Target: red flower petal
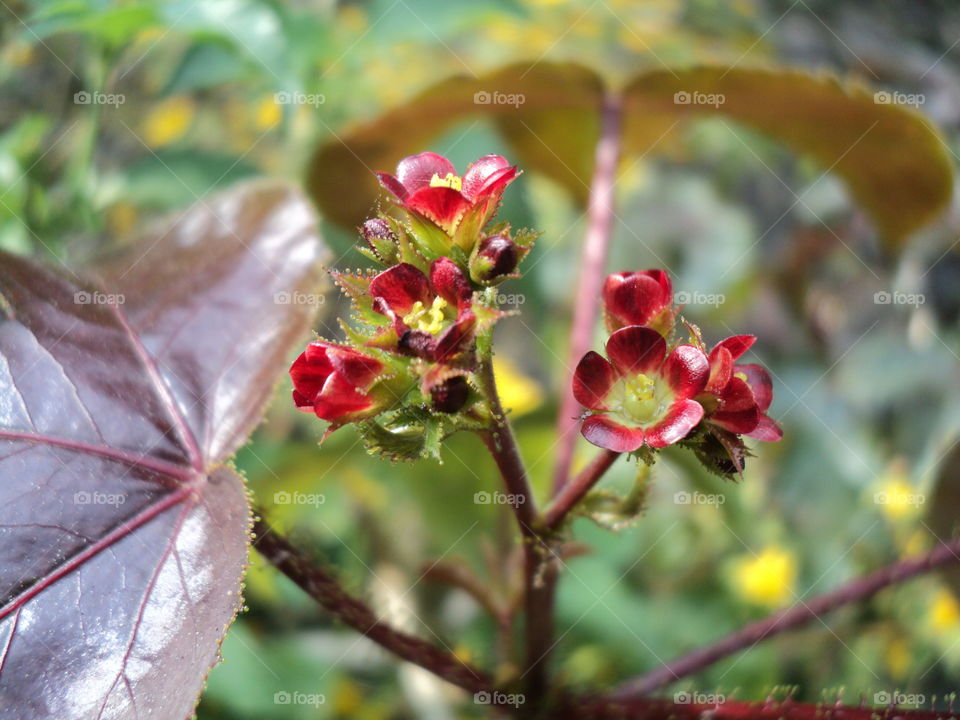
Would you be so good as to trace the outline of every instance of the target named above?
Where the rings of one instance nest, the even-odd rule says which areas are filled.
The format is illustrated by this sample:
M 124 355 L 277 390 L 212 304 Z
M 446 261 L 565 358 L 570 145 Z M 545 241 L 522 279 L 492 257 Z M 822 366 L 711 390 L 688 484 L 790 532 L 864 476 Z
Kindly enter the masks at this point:
M 395 196 L 398 201 L 402 203 L 406 201 L 409 193 L 400 181 L 394 176 L 390 174 L 382 172 L 377 172 L 376 174 L 382 186 Z
M 357 388 L 364 389 L 368 388 L 383 371 L 384 365 L 378 360 L 358 352 L 352 348 L 330 344 L 326 344 L 328 357 L 336 372 L 346 381 Z
M 405 204 L 407 208 L 424 216 L 441 226 L 448 232 L 452 232 L 462 216 L 471 206 L 470 201 L 459 191 L 449 187 L 439 186 L 437 187 L 424 187 L 415 191 L 406 199 Z
M 634 325 L 620 329 L 612 334 L 606 344 L 607 356 L 620 375 L 643 373 L 648 374 L 657 370 L 662 363 L 666 350 L 666 344 L 662 336 L 656 331 L 646 327 Z
M 462 180 L 462 191 L 465 196 L 474 200 L 485 188 L 490 180 L 496 181 L 500 177 L 504 175 L 504 171 L 512 170 L 516 173 L 516 168 L 510 166 L 509 162 L 501 156 L 492 154 L 481 157 L 470 165 L 464 174 Z
M 632 325 L 646 325 L 662 310 L 672 303 L 672 285 L 668 275 L 663 270 L 648 270 L 639 272 L 622 272 L 609 275 L 606 279 L 603 290 L 603 298 L 608 317 L 616 320 L 615 326 Z
M 756 429 L 748 433 L 746 436 L 766 442 L 775 442 L 780 440 L 783 436 L 782 428 L 774 421 L 766 415 L 762 415 Z
M 593 410 L 604 410 L 608 408 L 604 401 L 612 386 L 617 380 L 617 375 L 610 363 L 599 354 L 593 351 L 588 351 L 578 363 L 573 378 L 573 394 L 577 401 L 586 408 Z
M 710 372 L 709 362 L 703 351 L 692 345 L 683 344 L 676 347 L 666 359 L 661 373 L 667 380 L 676 397 L 681 398 L 693 397 L 703 390 L 707 382 Z
M 705 389 L 710 392 L 718 393 L 724 389 L 731 379 L 733 371 L 733 359 L 729 350 L 721 345 L 718 345 L 714 347 L 709 356 L 710 368 L 710 373 L 707 384 Z
M 746 434 L 752 432 L 757 428 L 761 418 L 761 414 L 758 408 L 754 404 L 753 406 L 742 410 L 732 411 L 718 411 L 713 413 L 709 418 L 710 422 L 731 432 L 738 434 Z
M 587 441 L 597 446 L 617 452 L 631 452 L 640 448 L 644 443 L 644 431 L 640 428 L 627 427 L 611 420 L 603 415 L 592 415 L 583 422 L 580 432 Z
M 294 398 L 298 407 L 312 405 L 313 401 L 321 391 L 327 378 L 333 371 L 333 367 L 327 356 L 325 348 L 318 343 L 310 343 L 305 350 L 294 362 L 289 371 L 295 390 Z
M 468 309 L 459 315 L 455 323 L 446 329 L 437 339 L 435 349 L 435 360 L 439 362 L 446 360 L 462 351 L 471 338 L 473 329 L 476 323 L 476 317 L 472 311 Z
M 402 263 L 377 274 L 370 282 L 370 292 L 374 299 L 374 309 L 387 316 L 392 314 L 403 315 L 409 313 L 413 305 L 418 301 L 427 305 L 431 298 L 429 282 L 426 276 L 412 264 Z
M 458 307 L 470 301 L 472 294 L 471 288 L 465 276 L 456 263 L 448 257 L 440 257 L 432 263 L 430 271 L 430 283 L 434 291 L 449 303 Z
M 754 394 L 748 383 L 737 377 L 732 377 L 730 381 L 722 390 L 718 395 L 719 401 L 719 410 L 730 412 L 734 412 L 757 407 L 757 402 Z
M 677 442 L 685 437 L 702 419 L 704 412 L 703 407 L 694 400 L 686 399 L 679 399 L 671 407 L 667 416 L 653 428 L 648 430 L 646 434 L 646 444 L 655 448 L 660 448 Z
M 752 335 L 735 335 L 727 338 L 718 343 L 715 349 L 722 347 L 727 349 L 730 353 L 734 361 L 742 356 L 756 341 L 756 337 Z
M 346 416 L 362 412 L 372 407 L 375 403 L 369 396 L 359 393 L 355 387 L 341 376 L 335 373 L 329 377 L 321 393 L 314 401 L 314 410 L 317 416 L 328 421 L 342 420 Z
M 735 365 L 733 373 L 738 374 L 742 373 L 746 377 L 746 381 L 753 393 L 759 408 L 762 412 L 766 412 L 772 402 L 773 394 L 772 381 L 770 375 L 762 366 L 754 364 Z
M 429 187 L 431 180 L 435 174 L 441 179 L 445 178 L 448 174 L 457 175 L 456 169 L 447 158 L 432 152 L 424 152 L 419 154 L 406 157 L 399 162 L 397 169 L 397 178 L 410 196 L 421 188 Z
M 463 189 L 464 193 L 475 204 L 485 198 L 498 199 L 502 194 L 505 188 L 520 174 L 516 166 L 509 166 L 497 169 L 480 182 L 476 182 L 471 178 L 464 177 Z

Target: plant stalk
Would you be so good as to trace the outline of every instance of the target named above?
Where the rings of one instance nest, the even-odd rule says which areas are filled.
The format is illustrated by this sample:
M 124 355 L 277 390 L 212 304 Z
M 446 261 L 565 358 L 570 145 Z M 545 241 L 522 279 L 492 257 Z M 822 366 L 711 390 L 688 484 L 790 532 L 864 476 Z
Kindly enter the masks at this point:
M 590 346 L 596 321 L 614 218 L 614 188 L 621 147 L 622 101 L 620 96 L 610 93 L 605 99 L 602 109 L 601 133 L 595 150 L 595 168 L 591 185 L 588 213 L 588 226 L 582 253 L 580 275 L 574 301 L 568 365 L 571 373 Z M 579 405 L 573 395 L 571 377 L 565 382 L 557 422 L 558 448 L 554 472 L 553 485 L 554 496 L 559 494 L 568 479 L 576 437 L 576 427 Z
M 960 537 L 947 543 L 942 543 L 925 555 L 897 562 L 853 581 L 837 589 L 818 596 L 807 602 L 800 601 L 790 608 L 777 612 L 766 618 L 747 625 L 715 643 L 705 646 L 621 685 L 614 691 L 612 698 L 619 699 L 644 696 L 677 680 L 694 674 L 733 654 L 786 631 L 799 627 L 826 613 L 848 604 L 866 599 L 883 589 L 939 567 L 960 562 Z
M 621 454 L 610 450 L 603 450 L 572 480 L 564 485 L 560 492 L 545 511 L 543 523 L 549 530 L 556 530 L 563 522 L 570 512 L 596 484 Z

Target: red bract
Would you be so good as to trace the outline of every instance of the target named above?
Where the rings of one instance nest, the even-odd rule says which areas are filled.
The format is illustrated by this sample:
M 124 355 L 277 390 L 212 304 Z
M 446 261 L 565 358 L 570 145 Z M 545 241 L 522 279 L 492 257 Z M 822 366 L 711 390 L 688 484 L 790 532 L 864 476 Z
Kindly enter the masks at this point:
M 501 156 L 487 155 L 472 163 L 462 177 L 457 174 L 456 169 L 447 158 L 431 152 L 405 157 L 398 165 L 396 176 L 382 172 L 376 173 L 384 187 L 392 193 L 401 206 L 441 227 L 447 234 L 453 236 L 465 219 L 473 232 L 478 232 L 493 214 L 507 185 L 519 174 L 518 169 Z
M 664 447 L 683 439 L 702 419 L 705 410 L 693 398 L 704 389 L 709 375 L 709 360 L 700 349 L 692 345 L 678 345 L 668 356 L 666 342 L 658 332 L 648 327 L 632 325 L 613 332 L 606 344 L 607 360 L 592 350 L 582 358 L 574 374 L 573 387 L 575 399 L 594 413 L 585 419 L 581 429 L 583 436 L 592 444 L 617 452 L 632 452 L 644 445 L 654 448 Z
M 450 361 L 472 341 L 476 317 L 471 305 L 472 291 L 463 273 L 451 259 L 443 257 L 432 262 L 429 278 L 415 266 L 403 262 L 376 275 L 368 287 L 373 298 L 373 309 L 391 319 L 398 341 L 398 349 L 434 362 Z
M 755 342 L 756 338 L 750 335 L 738 335 L 723 340 L 712 349 L 709 356 L 710 366 L 709 378 L 704 390 L 704 396 L 699 399 L 707 410 L 707 422 L 736 434 L 746 435 L 763 441 L 775 441 L 782 438 L 782 429 L 765 414 L 772 401 L 772 382 L 766 370 L 757 364 L 739 365 L 734 364 Z
M 392 399 L 388 390 L 377 386 L 384 373 L 385 367 L 380 361 L 353 348 L 323 341 L 309 343 L 306 349 L 294 362 L 289 371 L 294 384 L 293 399 L 299 409 L 311 412 L 337 426 L 376 415 L 390 404 Z
M 665 271 L 656 269 L 636 272 L 620 272 L 609 275 L 604 283 L 603 296 L 606 322 L 610 332 L 631 325 L 643 325 L 652 327 L 664 334 L 672 327 L 674 314 L 672 306 L 673 301 L 671 280 Z

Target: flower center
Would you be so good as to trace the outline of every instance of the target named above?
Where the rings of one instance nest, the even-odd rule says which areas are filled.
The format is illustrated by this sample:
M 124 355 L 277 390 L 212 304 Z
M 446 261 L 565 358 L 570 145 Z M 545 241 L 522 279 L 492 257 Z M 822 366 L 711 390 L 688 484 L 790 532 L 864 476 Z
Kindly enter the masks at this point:
M 641 425 L 658 419 L 664 409 L 663 405 L 656 395 L 656 384 L 654 380 L 643 374 L 637 374 L 624 382 L 623 411 L 630 419 Z
M 429 307 L 420 301 L 416 301 L 407 315 L 403 317 L 403 322 L 409 327 L 436 335 L 442 330 L 445 323 L 444 309 L 449 305 L 442 297 L 436 296 Z
M 457 191 L 460 191 L 462 187 L 462 179 L 452 173 L 448 173 L 445 177 L 441 178 L 438 173 L 434 173 L 430 181 L 429 187 L 446 187 L 451 188 Z

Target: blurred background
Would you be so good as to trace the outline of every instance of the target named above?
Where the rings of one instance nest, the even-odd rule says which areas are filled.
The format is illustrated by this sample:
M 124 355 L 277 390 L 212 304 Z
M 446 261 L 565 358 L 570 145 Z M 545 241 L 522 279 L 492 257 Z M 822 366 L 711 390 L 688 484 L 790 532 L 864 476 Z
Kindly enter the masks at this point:
M 712 342 L 739 331 L 759 335 L 754 356 L 775 374 L 774 416 L 786 430 L 782 443 L 758 447 L 739 485 L 711 478 L 682 455 L 667 453 L 656 468 L 641 517 L 617 533 L 580 518 L 559 594 L 556 670 L 572 687 L 606 687 L 754 620 L 896 559 L 920 553 L 951 532 L 960 491 L 960 363 L 957 327 L 960 305 L 957 207 L 913 238 L 895 258 L 882 252 L 874 230 L 839 180 L 785 148 L 720 118 L 689 124 L 621 177 L 611 270 L 668 266 L 678 290 L 694 297 L 686 312 Z M 898 1 L 526 0 L 355 0 L 0 1 L 0 248 L 74 264 L 135 239 L 144 224 L 246 177 L 269 175 L 300 183 L 315 145 L 455 73 L 480 74 L 514 60 L 572 60 L 619 82 L 644 69 L 707 63 L 823 68 L 878 88 L 914 95 L 955 156 L 960 128 L 960 10 L 955 3 Z M 497 490 L 497 479 L 476 438 L 456 437 L 445 448 L 442 464 L 391 465 L 368 456 L 352 429 L 340 430 L 319 448 L 320 424 L 294 411 L 283 382 L 267 420 L 237 459 L 267 517 L 321 556 L 392 621 L 487 667 L 501 661 L 493 625 L 472 598 L 439 579 L 446 567 L 468 568 L 492 588 L 505 584 L 510 518 L 475 493 Z M 413 667 L 399 664 L 354 632 L 338 627 L 253 552 L 246 587 L 246 611 L 228 633 L 198 712 L 202 720 L 483 717 L 484 708 Z M 923 708 L 957 689 L 960 666 L 960 570 L 920 578 L 738 655 L 670 688 L 761 699 L 777 686 L 796 686 L 797 698 L 876 702 L 877 693 L 912 693 Z M 557 391 L 566 378 L 566 335 L 585 217 L 554 182 L 531 171 L 508 189 L 502 217 L 546 233 L 526 264 L 527 276 L 504 287 L 522 314 L 499 327 L 498 375 L 537 487 L 550 483 Z M 508 151 L 491 126 L 471 119 L 429 145 L 461 166 L 484 153 Z M 321 220 L 333 266 L 363 265 L 353 234 Z M 633 466 L 621 460 L 602 486 L 626 493 L 634 479 Z M 330 293 L 316 329 L 334 336 L 339 300 Z M 579 444 L 575 464 L 588 462 L 592 448 Z

